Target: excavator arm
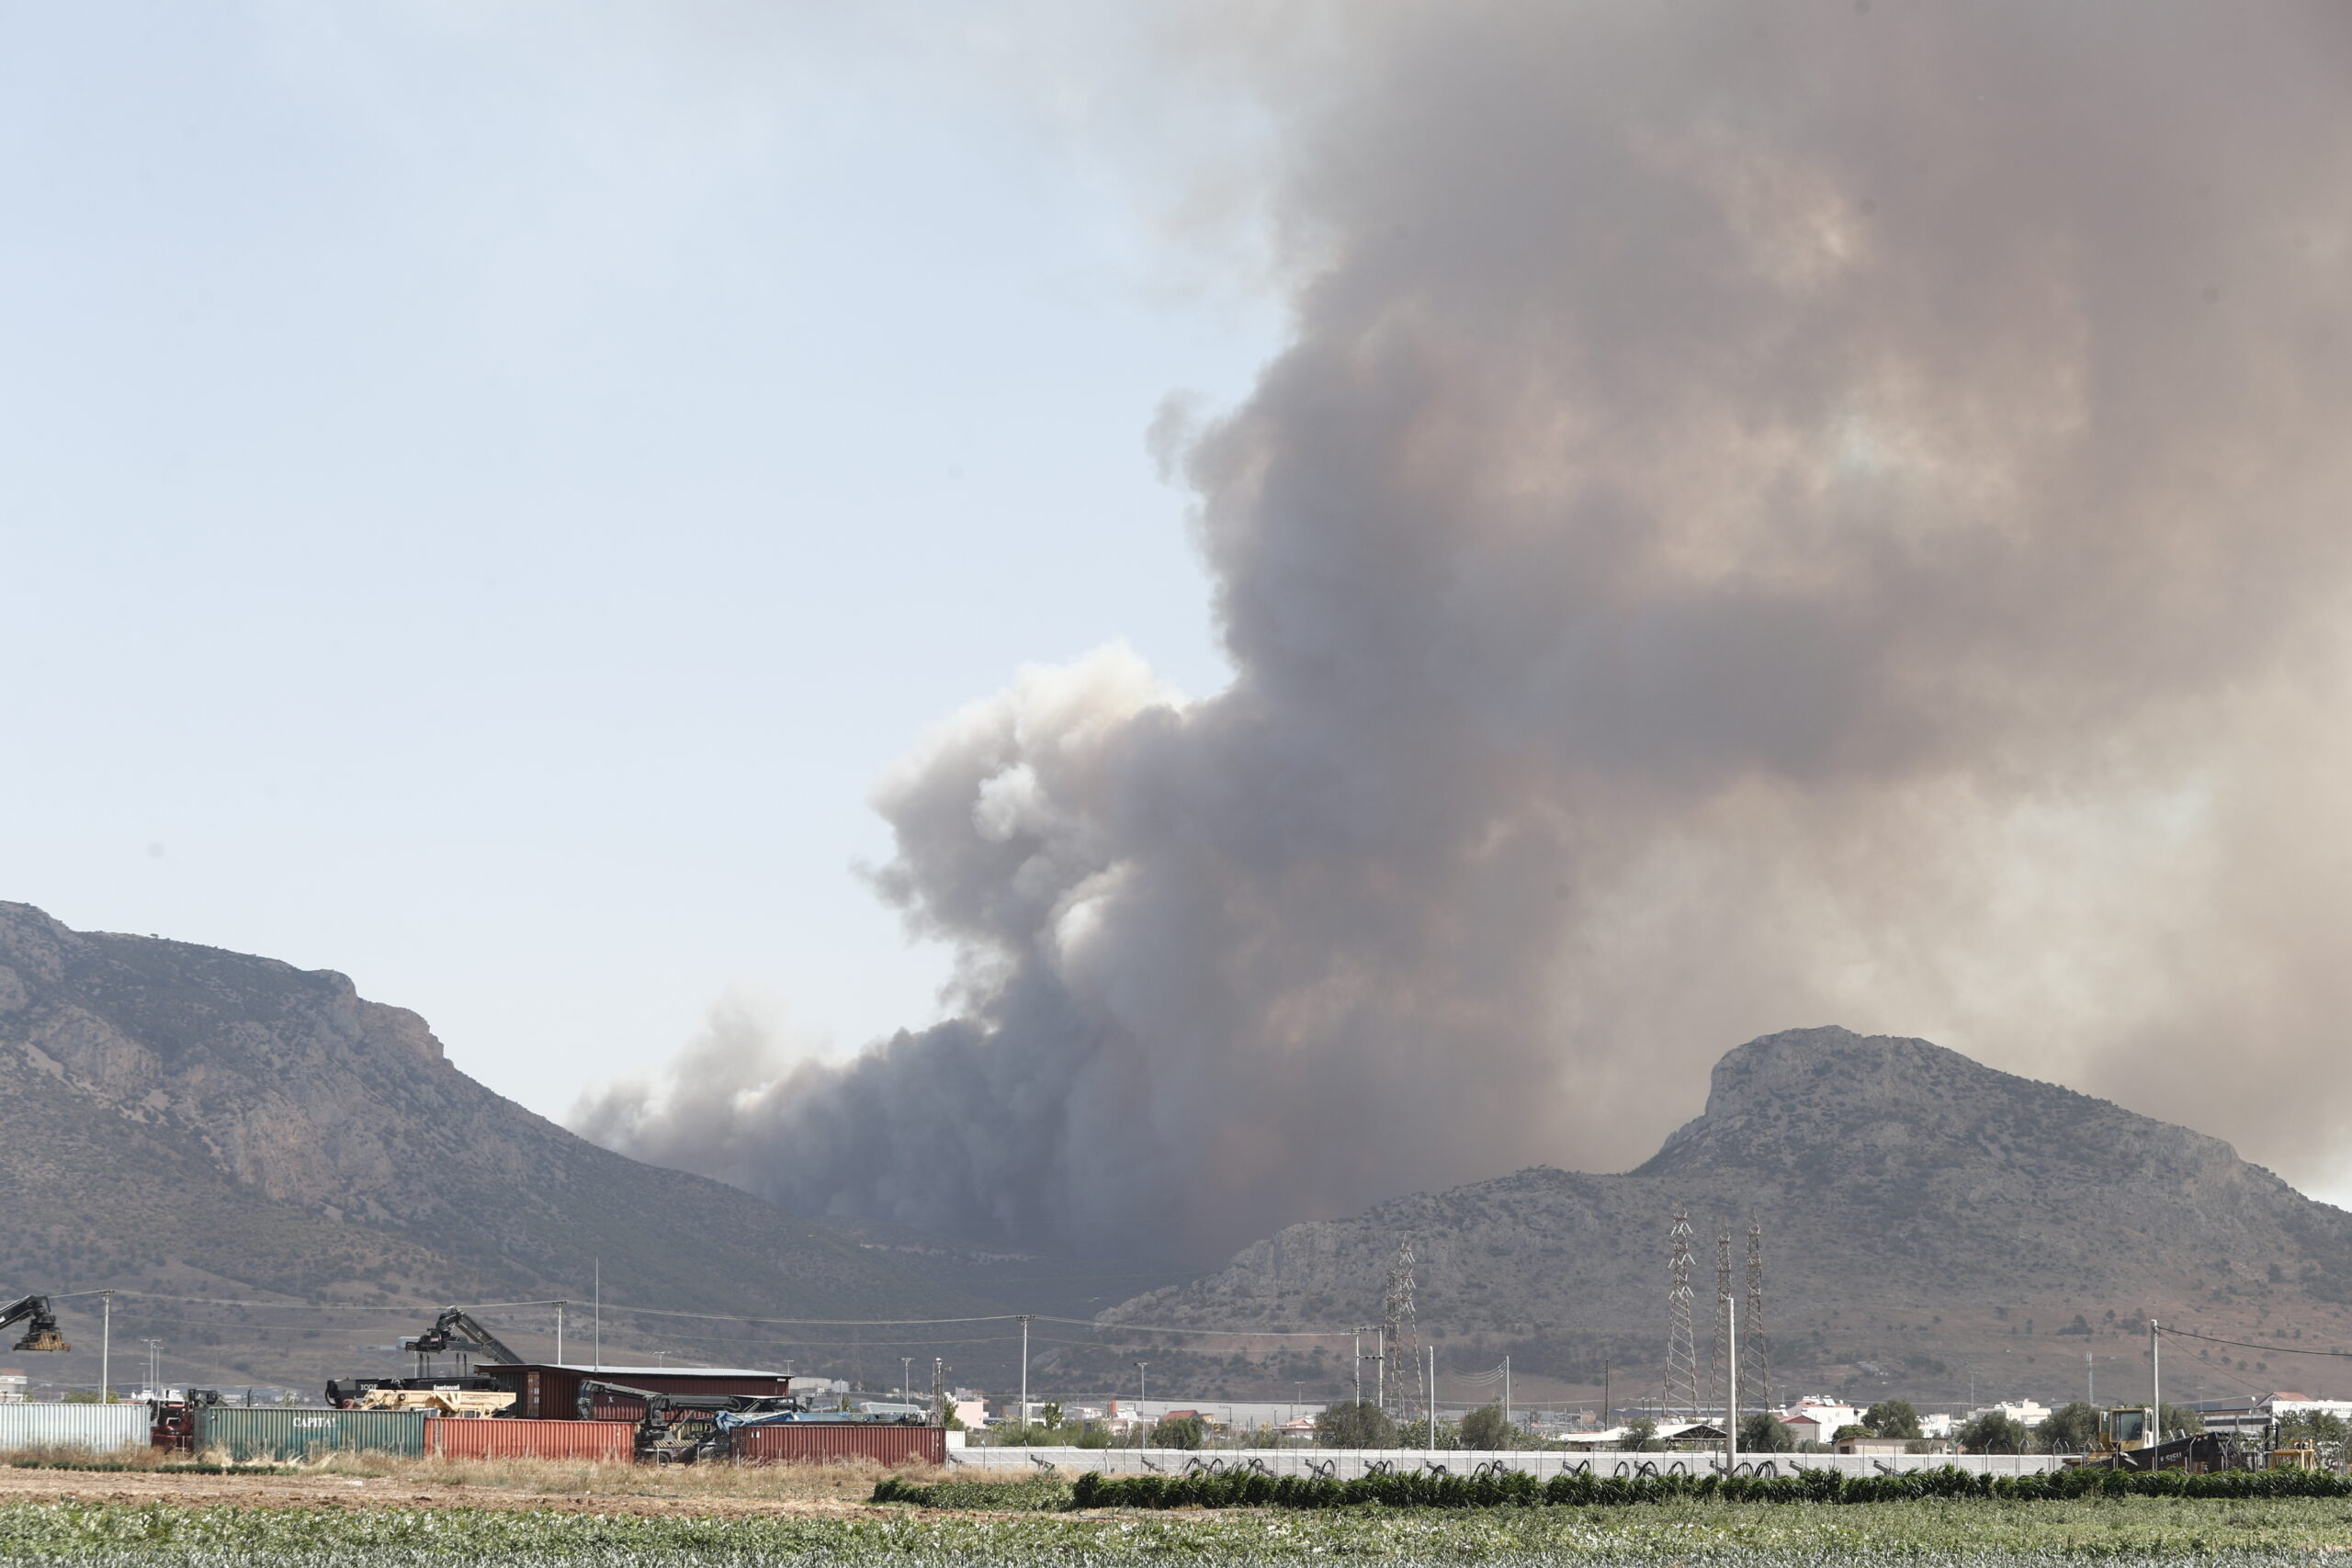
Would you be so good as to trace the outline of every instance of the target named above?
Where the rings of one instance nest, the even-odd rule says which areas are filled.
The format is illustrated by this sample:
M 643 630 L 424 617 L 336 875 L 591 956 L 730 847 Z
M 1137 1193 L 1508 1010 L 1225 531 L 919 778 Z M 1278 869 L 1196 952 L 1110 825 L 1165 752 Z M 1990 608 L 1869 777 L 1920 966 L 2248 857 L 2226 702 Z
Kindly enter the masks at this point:
M 47 1296 L 28 1295 L 0 1307 L 0 1331 L 23 1321 L 26 1325 L 23 1335 L 13 1347 L 16 1351 L 67 1352 L 72 1348 L 64 1339 Z
M 450 1307 L 439 1314 L 430 1331 L 402 1342 L 404 1347 L 423 1356 L 454 1352 L 481 1361 L 507 1365 L 523 1365 L 524 1359 L 458 1307 Z

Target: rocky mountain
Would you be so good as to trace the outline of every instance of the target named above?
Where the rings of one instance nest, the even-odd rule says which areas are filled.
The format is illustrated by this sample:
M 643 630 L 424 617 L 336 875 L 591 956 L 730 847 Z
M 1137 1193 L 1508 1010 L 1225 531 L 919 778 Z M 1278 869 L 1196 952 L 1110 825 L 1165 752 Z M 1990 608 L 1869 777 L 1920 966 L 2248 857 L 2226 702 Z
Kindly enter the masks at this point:
M 1761 1225 L 1767 1278 L 1765 1326 L 1775 1391 L 1902 1394 L 1932 1402 L 2013 1393 L 2081 1397 L 2088 1356 L 2101 1397 L 2146 1393 L 2146 1319 L 2244 1344 L 2166 1341 L 2166 1397 L 2327 1387 L 2352 1395 L 2352 1362 L 2299 1353 L 2352 1347 L 2352 1214 L 2306 1198 L 2222 1142 L 2058 1087 L 1992 1070 L 1933 1043 L 1821 1028 L 1770 1034 L 1733 1050 L 1715 1066 L 1705 1111 L 1634 1172 L 1597 1176 L 1545 1168 L 1382 1204 L 1353 1219 L 1294 1225 L 1246 1249 L 1212 1278 L 1128 1301 L 1105 1317 L 1126 1325 L 1303 1326 L 1380 1323 L 1386 1272 L 1402 1241 L 1414 1245 L 1419 1325 L 1440 1348 L 1441 1382 L 1511 1359 L 1522 1395 L 1590 1399 L 1607 1361 L 1617 1402 L 1653 1395 L 1663 1379 L 1671 1214 L 1685 1203 L 1691 1216 L 1701 1375 L 1710 1361 L 1719 1225 L 1730 1227 L 1733 1279 L 1744 1292 L 1747 1222 Z M 1346 1378 L 1350 1349 L 1276 1352 L 1248 1369 L 1202 1360 L 1173 1337 L 1151 1353 L 1159 1377 Z
M 571 1348 L 587 1349 L 589 1303 L 601 1268 L 608 1351 L 704 1361 L 846 1360 L 819 1330 L 752 1330 L 726 1317 L 928 1318 L 971 1311 L 971 1297 L 911 1273 L 824 1226 L 714 1181 L 638 1163 L 598 1147 L 489 1090 L 450 1065 L 424 1019 L 361 998 L 345 976 L 179 942 L 70 931 L 28 905 L 0 903 L 0 1293 L 116 1289 L 116 1348 L 147 1334 L 164 1339 L 173 1381 L 309 1384 L 322 1371 L 389 1370 L 400 1359 L 377 1347 L 425 1325 L 417 1304 L 571 1299 Z M 528 1354 L 551 1352 L 551 1312 L 491 1314 Z M 96 1341 L 92 1300 L 66 1302 L 77 1370 Z M 635 1317 L 630 1305 L 710 1314 L 707 1319 Z M 900 1346 L 873 1360 L 896 1374 Z

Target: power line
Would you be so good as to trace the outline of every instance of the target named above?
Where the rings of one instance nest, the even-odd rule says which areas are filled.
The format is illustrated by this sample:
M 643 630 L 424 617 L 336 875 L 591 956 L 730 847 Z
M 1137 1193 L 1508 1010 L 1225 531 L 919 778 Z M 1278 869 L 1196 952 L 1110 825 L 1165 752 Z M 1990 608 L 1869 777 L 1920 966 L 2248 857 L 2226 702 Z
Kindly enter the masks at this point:
M 2169 1327 L 2159 1327 L 2156 1331 L 2159 1336 L 2181 1337 L 2251 1349 L 2269 1354 L 2290 1354 L 2324 1357 L 2337 1359 L 2352 1359 L 2352 1352 L 2341 1348 L 2332 1349 L 2312 1348 L 2276 1342 L 2267 1344 L 2219 1337 L 2192 1331 Z
M 1351 1329 L 1301 1330 L 1225 1329 L 1123 1324 L 1107 1324 L 1093 1320 L 1032 1314 L 1035 1321 L 1089 1327 L 1106 1332 L 1124 1330 L 1136 1333 L 1179 1334 L 1248 1337 L 1301 1337 L 1325 1339 L 1347 1337 L 1355 1331 Z
M 733 1314 L 699 1313 L 638 1306 L 608 1305 L 607 1314 L 769 1326 L 866 1328 L 890 1326 L 943 1326 L 1018 1321 L 1022 1314 L 1002 1314 L 934 1319 L 780 1319 Z M 1353 1329 L 1294 1329 L 1224 1328 L 1116 1323 L 1046 1314 L 1029 1314 L 1034 1321 L 1089 1328 L 1102 1334 L 1157 1334 L 1251 1338 L 1307 1338 L 1327 1340 L 1348 1337 Z M 196 1297 L 127 1290 L 115 1290 L 114 1295 L 154 1302 L 221 1306 L 248 1310 L 407 1315 L 435 1309 L 429 1302 L 380 1307 L 345 1303 Z M 479 1311 L 575 1304 L 552 1301 L 477 1303 L 463 1310 Z M 53 1301 L 106 1293 L 91 1291 L 53 1295 Z

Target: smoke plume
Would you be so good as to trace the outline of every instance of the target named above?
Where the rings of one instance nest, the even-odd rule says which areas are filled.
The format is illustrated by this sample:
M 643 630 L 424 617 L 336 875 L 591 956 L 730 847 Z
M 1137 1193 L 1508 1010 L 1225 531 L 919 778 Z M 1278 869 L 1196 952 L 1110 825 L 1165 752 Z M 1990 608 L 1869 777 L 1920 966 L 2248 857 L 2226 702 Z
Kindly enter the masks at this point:
M 1178 436 L 1236 680 L 1212 697 L 1177 700 L 1125 649 L 1029 671 L 941 726 L 878 791 L 898 850 L 880 884 L 912 925 L 961 954 L 956 1019 L 834 1065 L 772 1060 L 725 1027 L 662 1089 L 619 1085 L 582 1108 L 582 1126 L 629 1153 L 716 1173 L 795 1207 L 1015 1235 L 1219 1248 L 1295 1219 L 1536 1162 L 1620 1168 L 1696 1110 L 1713 1058 L 1755 1033 L 1815 1021 L 1917 1035 L 2216 1133 L 2309 1183 L 2341 1176 L 2329 1131 L 2352 1105 L 2336 1043 L 2352 996 L 2339 946 L 2352 906 L 2344 612 L 2352 605 L 2352 22 L 2339 6 L 2132 4 L 1530 4 L 1338 6 L 1318 28 L 1234 9 L 1170 40 L 1169 70 L 1252 92 L 1278 128 L 1269 203 L 1294 296 L 1295 334 L 1243 404 Z

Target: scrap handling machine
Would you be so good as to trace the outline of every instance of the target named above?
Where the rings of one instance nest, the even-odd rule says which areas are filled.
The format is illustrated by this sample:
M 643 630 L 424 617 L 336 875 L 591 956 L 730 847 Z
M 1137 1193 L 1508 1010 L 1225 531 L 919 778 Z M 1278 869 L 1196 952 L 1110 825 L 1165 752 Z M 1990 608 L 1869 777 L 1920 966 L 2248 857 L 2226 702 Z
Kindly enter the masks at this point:
M 922 1425 L 922 1416 L 876 1416 L 864 1413 L 815 1409 L 806 1399 L 789 1395 L 703 1394 L 654 1391 L 606 1381 L 582 1380 L 577 1388 L 576 1411 L 581 1419 L 594 1419 L 599 1393 L 642 1401 L 645 1411 L 637 1427 L 636 1450 L 640 1461 L 667 1464 L 728 1458 L 733 1450 L 733 1432 L 741 1427 L 787 1423 L 838 1425 Z
M 0 1331 L 22 1321 L 26 1325 L 23 1335 L 11 1348 L 19 1351 L 67 1352 L 71 1349 L 51 1310 L 49 1298 L 40 1295 L 28 1295 L 0 1307 Z
M 425 1333 L 398 1341 L 419 1358 L 417 1376 L 399 1378 L 359 1378 L 330 1381 L 325 1391 L 329 1404 L 339 1407 L 428 1409 L 454 1415 L 490 1415 L 513 1404 L 514 1392 L 469 1371 L 471 1361 L 507 1365 L 521 1365 L 524 1359 L 459 1307 L 444 1310 Z M 459 1359 L 457 1375 L 435 1375 L 431 1370 L 432 1357 L 453 1353 Z

